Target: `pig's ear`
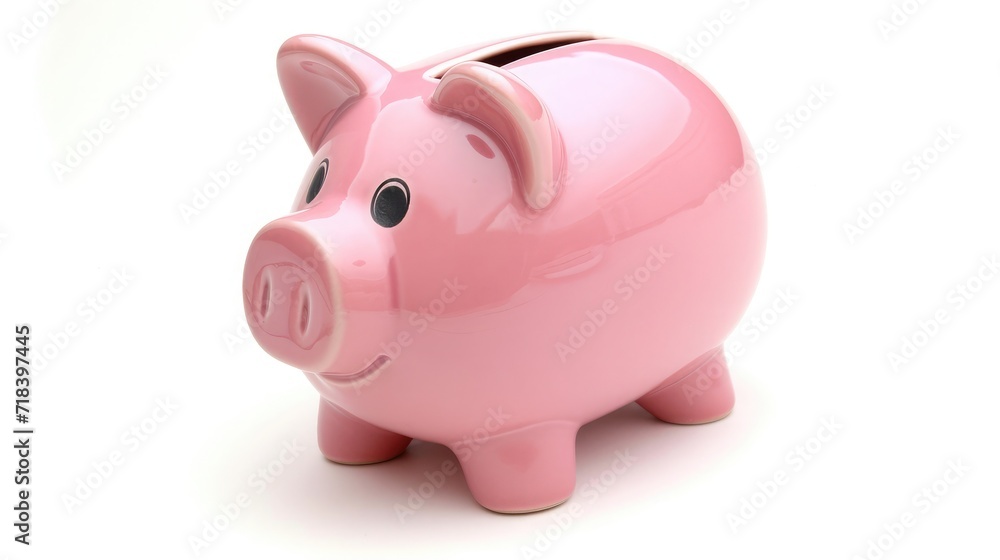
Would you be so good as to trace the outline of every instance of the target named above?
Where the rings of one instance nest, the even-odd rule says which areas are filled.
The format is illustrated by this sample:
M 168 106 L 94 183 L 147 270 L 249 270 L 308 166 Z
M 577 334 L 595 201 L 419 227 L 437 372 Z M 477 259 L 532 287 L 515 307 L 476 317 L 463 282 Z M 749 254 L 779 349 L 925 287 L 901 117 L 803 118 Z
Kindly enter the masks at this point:
M 300 35 L 287 40 L 278 51 L 277 64 L 279 81 L 285 97 L 298 126 L 313 153 L 319 148 L 329 128 L 342 111 L 353 102 L 365 96 L 381 94 L 393 73 L 391 67 L 364 52 L 336 39 L 315 35 Z
M 463 62 L 451 68 L 444 74 L 431 99 L 431 105 L 446 111 L 458 114 L 487 127 L 500 138 L 512 155 L 525 200 L 534 209 L 541 210 L 553 201 L 564 164 L 564 150 L 560 136 L 549 111 L 535 93 L 517 77 L 505 70 L 479 62 Z

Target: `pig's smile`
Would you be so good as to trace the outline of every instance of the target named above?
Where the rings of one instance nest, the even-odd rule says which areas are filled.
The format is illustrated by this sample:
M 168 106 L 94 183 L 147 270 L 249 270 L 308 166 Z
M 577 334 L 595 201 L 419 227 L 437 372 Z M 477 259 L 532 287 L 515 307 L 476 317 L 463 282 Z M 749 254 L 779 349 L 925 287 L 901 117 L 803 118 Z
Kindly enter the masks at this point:
M 338 382 L 356 382 L 366 378 L 378 375 L 380 371 L 392 360 L 387 356 L 383 354 L 377 357 L 368 365 L 357 372 L 349 373 L 327 372 L 318 372 L 317 375 L 329 381 Z

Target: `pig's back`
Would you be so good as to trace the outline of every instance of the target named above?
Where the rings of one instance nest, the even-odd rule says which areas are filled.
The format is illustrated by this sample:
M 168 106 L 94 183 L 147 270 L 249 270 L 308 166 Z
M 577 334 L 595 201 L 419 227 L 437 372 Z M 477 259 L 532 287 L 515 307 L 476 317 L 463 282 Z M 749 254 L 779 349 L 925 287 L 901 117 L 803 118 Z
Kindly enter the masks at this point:
M 579 221 L 581 217 L 600 213 L 610 235 L 616 238 L 647 227 L 679 211 L 702 202 L 744 164 L 744 141 L 740 128 L 716 93 L 694 74 L 672 59 L 643 47 L 619 40 L 593 40 L 568 45 L 513 62 L 504 67 L 528 84 L 546 104 L 560 132 L 566 151 L 566 173 L 560 203 L 551 209 L 548 225 L 560 228 Z

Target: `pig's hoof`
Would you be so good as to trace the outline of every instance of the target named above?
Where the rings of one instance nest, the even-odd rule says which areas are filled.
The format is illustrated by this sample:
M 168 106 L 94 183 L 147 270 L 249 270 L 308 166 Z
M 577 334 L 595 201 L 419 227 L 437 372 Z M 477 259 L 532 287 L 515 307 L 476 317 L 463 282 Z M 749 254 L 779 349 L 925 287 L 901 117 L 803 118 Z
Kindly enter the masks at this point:
M 566 422 L 550 422 L 491 436 L 484 442 L 477 440 L 475 446 L 460 442 L 451 447 L 460 461 L 470 490 L 478 503 L 489 510 L 502 513 L 525 513 L 546 509 L 563 503 L 572 495 L 575 485 L 575 439 L 579 426 Z
M 657 418 L 663 421 L 676 424 L 699 424 L 712 422 L 727 417 L 734 407 L 734 392 L 722 346 L 703 355 L 671 376 L 663 383 L 636 401 L 641 406 Z
M 395 458 L 403 452 L 410 442 L 411 438 L 379 428 L 359 419 L 321 397 L 318 422 L 318 441 L 321 452 L 328 460 L 339 463 L 352 465 L 376 463 Z

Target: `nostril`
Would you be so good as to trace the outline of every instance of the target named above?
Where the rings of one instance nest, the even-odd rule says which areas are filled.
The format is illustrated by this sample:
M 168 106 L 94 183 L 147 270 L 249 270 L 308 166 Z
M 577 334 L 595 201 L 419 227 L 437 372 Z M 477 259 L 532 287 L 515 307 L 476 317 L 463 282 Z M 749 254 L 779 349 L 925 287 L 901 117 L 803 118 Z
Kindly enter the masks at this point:
M 270 279 L 268 275 L 265 275 L 262 279 L 262 286 L 258 303 L 259 314 L 262 320 L 266 318 L 270 307 L 271 291 Z
M 309 290 L 304 284 L 300 292 L 299 332 L 303 335 L 307 332 L 310 318 L 310 305 Z

